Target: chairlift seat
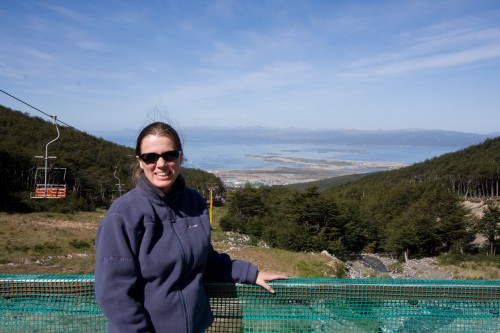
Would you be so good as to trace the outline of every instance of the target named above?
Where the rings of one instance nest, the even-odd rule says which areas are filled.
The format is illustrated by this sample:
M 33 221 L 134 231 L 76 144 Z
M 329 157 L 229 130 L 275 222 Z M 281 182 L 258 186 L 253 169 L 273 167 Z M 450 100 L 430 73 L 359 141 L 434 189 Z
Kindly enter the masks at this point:
M 66 186 L 58 186 L 56 185 L 52 186 L 49 184 L 46 191 L 44 186 L 37 186 L 35 190 L 34 195 L 31 196 L 31 198 L 66 198 L 67 192 Z

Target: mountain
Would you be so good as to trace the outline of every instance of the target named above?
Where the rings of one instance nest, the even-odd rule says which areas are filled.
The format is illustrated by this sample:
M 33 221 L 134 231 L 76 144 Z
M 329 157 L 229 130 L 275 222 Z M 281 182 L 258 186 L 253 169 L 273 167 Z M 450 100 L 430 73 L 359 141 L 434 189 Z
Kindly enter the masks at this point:
M 479 134 L 440 130 L 407 129 L 395 130 L 354 130 L 334 129 L 312 130 L 296 128 L 237 127 L 201 127 L 183 127 L 179 131 L 184 139 L 192 142 L 209 140 L 213 142 L 222 143 L 275 143 L 328 144 L 369 145 L 384 145 L 435 146 L 441 146 L 462 148 L 479 143 L 489 138 L 495 137 L 495 134 Z M 115 131 L 100 131 L 93 134 L 116 143 L 128 146 L 133 146 L 138 129 L 124 129 Z

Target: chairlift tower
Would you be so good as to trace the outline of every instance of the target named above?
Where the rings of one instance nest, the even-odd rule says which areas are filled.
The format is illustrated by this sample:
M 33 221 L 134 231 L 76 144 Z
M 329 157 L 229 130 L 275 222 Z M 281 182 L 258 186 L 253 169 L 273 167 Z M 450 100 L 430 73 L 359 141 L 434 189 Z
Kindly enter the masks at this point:
M 44 158 L 44 184 L 36 184 L 35 193 L 30 198 L 66 198 L 66 185 L 54 184 L 48 184 L 48 160 L 57 158 L 54 156 L 48 156 L 48 146 L 52 143 L 58 140 L 60 136 L 60 132 L 57 123 L 57 117 L 58 116 L 54 115 L 50 117 L 53 118 L 57 133 L 57 137 L 47 143 L 45 149 L 45 156 L 35 156 L 35 158 Z M 63 171 L 63 181 L 65 177 L 66 170 L 65 168 L 56 168 Z M 35 183 L 37 179 L 38 167 L 35 176 Z
M 219 187 L 218 186 L 210 185 L 206 187 L 209 191 L 209 217 L 210 225 L 212 225 L 213 217 L 213 190 L 215 190 Z
M 118 183 L 114 185 L 118 186 L 117 187 L 118 197 L 120 197 L 122 193 L 122 188 L 120 178 L 116 176 L 117 168 L 118 167 L 115 167 L 114 176 L 115 179 L 117 179 Z

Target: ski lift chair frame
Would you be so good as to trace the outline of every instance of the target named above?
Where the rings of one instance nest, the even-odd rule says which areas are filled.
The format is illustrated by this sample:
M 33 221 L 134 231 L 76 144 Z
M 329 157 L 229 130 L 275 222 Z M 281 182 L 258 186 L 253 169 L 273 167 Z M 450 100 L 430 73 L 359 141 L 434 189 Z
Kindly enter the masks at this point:
M 48 164 L 48 160 L 57 157 L 52 156 L 48 156 L 48 146 L 52 143 L 59 139 L 60 135 L 59 129 L 57 125 L 57 116 L 53 115 L 55 116 L 50 116 L 54 119 L 54 123 L 57 131 L 57 137 L 46 144 L 45 156 L 35 156 L 35 158 L 44 158 L 44 167 L 37 167 L 35 174 L 35 187 L 34 191 L 30 195 L 31 198 L 36 199 L 57 198 L 55 199 L 66 198 L 67 190 L 65 182 L 66 168 L 50 168 L 50 170 L 63 170 L 63 175 L 62 179 L 63 183 L 48 183 L 48 173 L 49 169 Z M 44 170 L 44 183 L 37 183 L 38 179 L 38 170 Z
M 34 199 L 40 199 L 49 198 L 47 199 L 56 198 L 65 198 L 67 194 L 67 187 L 65 183 L 66 168 L 51 168 L 48 170 L 55 171 L 61 171 L 62 175 L 63 176 L 59 178 L 63 181 L 58 183 L 51 181 L 47 182 L 47 184 L 43 183 L 35 183 L 35 189 L 33 193 L 29 196 Z M 36 169 L 35 177 L 35 181 L 38 179 L 37 176 L 39 170 L 44 170 L 44 167 L 40 167 Z

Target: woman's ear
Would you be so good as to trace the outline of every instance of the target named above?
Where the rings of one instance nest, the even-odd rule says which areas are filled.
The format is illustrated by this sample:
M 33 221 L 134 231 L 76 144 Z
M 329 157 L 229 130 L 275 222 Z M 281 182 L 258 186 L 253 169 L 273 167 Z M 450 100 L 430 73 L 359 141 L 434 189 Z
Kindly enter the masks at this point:
M 142 165 L 143 161 L 138 157 L 140 156 L 137 156 L 135 157 L 138 164 L 141 169 L 143 169 L 143 163 Z

